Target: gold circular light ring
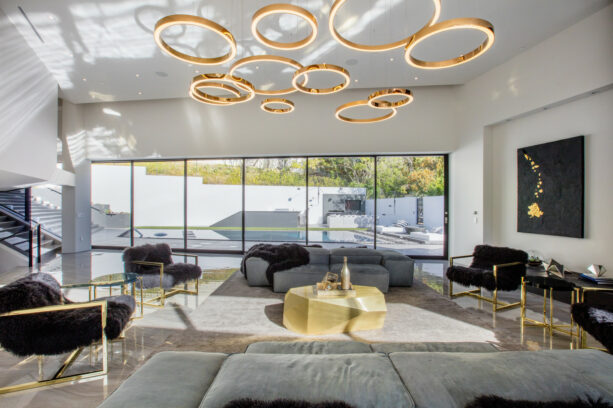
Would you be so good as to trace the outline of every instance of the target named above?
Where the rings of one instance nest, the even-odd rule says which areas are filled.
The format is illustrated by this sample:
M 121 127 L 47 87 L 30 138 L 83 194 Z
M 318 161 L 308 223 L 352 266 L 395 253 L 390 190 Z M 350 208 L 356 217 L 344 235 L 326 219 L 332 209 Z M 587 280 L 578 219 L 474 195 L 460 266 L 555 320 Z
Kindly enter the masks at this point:
M 331 8 L 328 23 L 330 33 L 339 43 L 349 48 L 360 51 L 373 52 L 379 52 L 391 50 L 405 46 L 415 34 L 401 40 L 386 44 L 374 45 L 366 45 L 353 42 L 343 37 L 334 27 L 334 20 L 340 8 L 345 4 L 347 0 L 336 0 Z M 441 0 L 432 0 L 434 7 L 434 13 L 430 19 L 420 30 L 433 25 L 437 22 L 441 12 Z
M 360 106 L 369 106 L 368 100 L 357 100 L 342 105 L 337 108 L 335 114 L 336 118 L 340 120 L 345 122 L 362 124 L 369 123 L 374 123 L 383 121 L 391 118 L 395 116 L 397 112 L 395 108 L 388 108 L 392 111 L 385 115 L 379 117 L 364 119 L 351 118 L 341 115 L 341 111 L 342 112 L 348 109 Z
M 329 94 L 341 91 L 350 84 L 350 77 L 349 72 L 340 66 L 329 64 L 314 64 L 302 68 L 296 71 L 294 74 L 292 82 L 293 87 L 299 91 L 309 94 Z M 302 76 L 314 71 L 323 71 L 334 72 L 344 77 L 344 82 L 329 88 L 309 88 L 298 83 L 298 79 Z
M 277 62 L 296 68 L 297 70 L 303 68 L 302 64 L 292 59 L 284 57 L 271 55 L 260 55 L 256 56 L 252 56 L 241 59 L 234 63 L 230 68 L 229 74 L 234 76 L 234 73 L 237 69 L 250 63 L 259 61 L 268 62 Z M 255 89 L 255 93 L 259 95 L 282 95 L 292 93 L 298 91 L 293 87 L 285 89 L 277 90 L 269 90 Z M 308 78 L 305 74 L 305 77 L 301 84 L 303 86 L 307 84 Z
M 412 93 L 409 89 L 401 88 L 391 88 L 374 92 L 368 96 L 368 105 L 373 108 L 378 109 L 398 108 L 410 104 L 414 99 Z M 383 100 L 381 98 L 393 95 L 399 95 L 405 97 L 402 99 L 394 102 Z
M 484 53 L 492 47 L 495 40 L 494 29 L 493 25 L 489 22 L 485 20 L 477 18 L 456 18 L 441 22 L 422 30 L 416 34 L 407 45 L 405 49 L 405 59 L 409 64 L 418 68 L 429 69 L 440 69 L 459 65 L 467 62 L 475 58 Z M 439 33 L 457 29 L 473 29 L 478 30 L 486 34 L 487 38 L 478 47 L 471 51 L 458 57 L 446 60 L 438 61 L 426 61 L 414 58 L 411 54 L 415 47 L 424 40 Z
M 237 88 L 220 82 L 207 82 L 206 84 L 199 86 L 206 88 L 216 88 L 225 90 L 238 97 L 242 94 Z M 190 92 L 190 96 L 195 100 L 199 102 L 214 105 L 229 106 L 235 103 L 223 102 L 217 102 L 210 100 L 201 98 L 200 96 L 195 93 Z
M 261 43 L 269 47 L 282 50 L 292 50 L 299 49 L 308 45 L 316 39 L 318 28 L 317 21 L 313 14 L 303 8 L 289 4 L 271 4 L 260 9 L 253 15 L 252 20 L 251 29 L 254 36 Z M 310 35 L 299 41 L 287 43 L 274 41 L 267 38 L 258 30 L 257 26 L 262 19 L 272 14 L 291 14 L 303 18 L 311 27 L 311 31 Z
M 190 63 L 201 65 L 215 65 L 222 64 L 234 58 L 237 52 L 237 48 L 235 40 L 231 33 L 226 28 L 210 20 L 198 16 L 177 14 L 164 17 L 157 22 L 154 31 L 154 39 L 158 46 L 164 51 L 170 55 L 180 60 Z M 162 39 L 162 35 L 163 31 L 170 27 L 176 25 L 191 25 L 210 30 L 218 34 L 228 42 L 230 46 L 230 51 L 222 56 L 210 58 L 197 57 L 180 52 L 173 48 Z
M 291 113 L 295 108 L 294 104 L 292 101 L 282 98 L 269 98 L 262 101 L 260 106 L 262 110 L 269 113 L 278 114 L 284 114 Z M 275 103 L 282 104 L 288 106 L 287 108 L 272 108 L 266 105 L 273 104 L 271 103 Z
M 190 88 L 190 95 L 193 95 L 202 100 L 216 102 L 232 104 L 246 102 L 254 98 L 255 94 L 253 86 L 250 82 L 242 78 L 226 74 L 208 73 L 210 74 L 202 74 L 193 78 Z M 208 94 L 198 89 L 199 87 L 203 87 L 212 82 L 214 83 L 223 82 L 228 82 L 245 91 L 245 95 L 234 97 L 220 97 Z

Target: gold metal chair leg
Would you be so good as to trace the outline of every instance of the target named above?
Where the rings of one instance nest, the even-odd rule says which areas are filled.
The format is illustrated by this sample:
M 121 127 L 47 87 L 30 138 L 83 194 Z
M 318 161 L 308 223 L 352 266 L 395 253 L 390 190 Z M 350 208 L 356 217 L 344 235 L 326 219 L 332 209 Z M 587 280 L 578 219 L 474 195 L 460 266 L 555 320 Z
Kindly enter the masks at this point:
M 45 356 L 37 356 L 38 364 L 38 375 L 39 381 L 42 381 L 44 377 L 43 367 L 44 357 Z
M 81 347 L 76 350 L 73 351 L 65 361 L 63 364 L 53 377 L 53 379 L 56 379 L 62 376 L 66 370 L 76 359 L 83 349 L 83 347 Z

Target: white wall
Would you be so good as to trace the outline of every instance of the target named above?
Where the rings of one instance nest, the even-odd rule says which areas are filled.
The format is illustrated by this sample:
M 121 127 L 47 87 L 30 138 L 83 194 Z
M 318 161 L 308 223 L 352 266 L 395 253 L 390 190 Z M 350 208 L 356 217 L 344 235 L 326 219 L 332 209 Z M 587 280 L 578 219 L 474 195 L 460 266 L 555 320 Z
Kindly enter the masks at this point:
M 493 127 L 491 134 L 491 151 L 496 163 L 491 167 L 492 177 L 490 188 L 486 189 L 486 201 L 490 201 L 493 207 L 491 229 L 492 242 L 521 248 L 538 250 L 546 258 L 552 257 L 574 270 L 583 271 L 587 265 L 594 263 L 607 265 L 609 269 L 613 268 L 613 254 L 611 250 L 611 235 L 613 231 L 613 219 L 610 210 L 613 199 L 613 162 L 611 158 L 613 151 L 613 89 L 519 119 Z M 517 148 L 548 142 L 585 134 L 585 239 L 522 233 L 517 232 Z
M 334 95 L 318 96 L 296 93 L 286 96 L 296 104 L 296 111 L 286 116 L 266 114 L 259 107 L 259 100 L 229 107 L 221 107 L 202 104 L 188 98 L 131 102 L 102 103 L 81 105 L 83 125 L 67 135 L 68 140 L 77 140 L 89 159 L 156 157 L 238 156 L 337 153 L 434 152 L 450 152 L 455 146 L 455 87 L 414 88 L 415 102 L 399 110 L 395 118 L 378 124 L 360 125 L 341 122 L 334 117 L 335 108 L 343 103 L 365 98 L 370 90 L 347 90 Z M 86 131 L 86 143 L 79 135 Z
M 1 80 L 0 93 L 0 189 L 46 181 L 52 177 L 56 167 L 57 112 L 58 100 L 57 83 L 5 14 L 0 9 L 0 76 Z
M 489 173 L 495 159 L 485 148 L 484 139 L 490 130 L 487 126 L 556 104 L 613 84 L 613 48 L 610 43 L 613 36 L 613 4 L 548 39 L 461 87 L 458 93 L 458 147 L 450 156 L 450 214 L 451 254 L 456 255 L 471 252 L 474 245 L 490 239 L 483 227 L 491 222 L 492 209 L 484 194 L 484 183 L 488 182 Z

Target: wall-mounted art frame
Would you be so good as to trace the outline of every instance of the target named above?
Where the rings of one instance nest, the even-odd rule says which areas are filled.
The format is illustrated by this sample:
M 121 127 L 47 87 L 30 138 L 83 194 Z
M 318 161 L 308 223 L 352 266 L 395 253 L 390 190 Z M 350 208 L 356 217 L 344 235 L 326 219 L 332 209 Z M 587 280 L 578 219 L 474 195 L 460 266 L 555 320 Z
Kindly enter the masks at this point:
M 517 149 L 518 190 L 518 213 L 517 228 L 518 232 L 584 238 L 584 135 L 571 138 Z

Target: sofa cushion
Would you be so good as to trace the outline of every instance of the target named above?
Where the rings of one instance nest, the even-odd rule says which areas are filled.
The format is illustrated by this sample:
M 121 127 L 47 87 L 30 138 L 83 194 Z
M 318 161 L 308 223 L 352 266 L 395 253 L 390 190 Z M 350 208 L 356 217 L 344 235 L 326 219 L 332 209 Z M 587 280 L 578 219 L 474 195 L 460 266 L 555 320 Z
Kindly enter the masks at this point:
M 154 356 L 129 378 L 97 408 L 115 408 L 119 407 L 142 408 L 166 408 L 170 407 L 197 408 L 202 400 L 203 396 L 213 381 L 227 355 L 219 353 L 187 352 L 161 352 Z
M 312 285 L 322 280 L 329 269 L 328 265 L 310 264 L 296 267 L 283 271 L 276 272 L 274 275 L 273 287 L 273 291 L 283 293 L 294 287 Z
M 250 354 L 237 354 L 228 357 L 201 403 L 200 408 L 219 408 L 231 401 L 242 398 L 250 398 L 267 401 L 281 398 L 319 402 L 334 400 L 344 401 L 358 408 L 382 408 L 415 407 L 414 403 L 388 359 L 382 354 L 308 355 Z
M 306 401 L 291 400 L 285 399 L 281 399 L 270 401 L 256 400 L 248 398 L 250 399 L 245 399 L 235 400 L 228 403 L 222 408 L 354 408 L 354 407 L 342 401 L 330 401 L 317 403 L 313 403 Z
M 383 255 L 382 264 L 389 272 L 389 282 L 390 286 L 412 286 L 414 271 L 414 260 L 409 257 L 399 253 L 400 252 L 389 250 L 382 250 L 379 252 Z
M 306 247 L 306 249 L 309 253 L 310 258 L 309 263 L 312 264 L 328 265 L 330 260 L 330 252 L 328 249 L 316 247 Z
M 488 352 L 496 352 L 499 350 L 490 343 L 470 342 L 459 342 L 455 343 L 451 342 L 415 342 L 411 343 L 377 343 L 371 344 L 371 347 L 374 352 L 380 352 L 388 354 L 398 352 L 471 352 L 475 353 Z
M 389 286 L 389 272 L 383 266 L 374 264 L 347 264 L 350 271 L 350 279 L 353 284 L 365 286 L 376 286 L 382 293 L 387 293 Z M 333 264 L 330 269 L 333 273 L 340 274 L 343 264 Z
M 305 342 L 258 342 L 250 344 L 245 353 L 276 354 L 344 354 L 367 353 L 371 353 L 372 351 L 369 345 L 365 343 L 353 341 L 309 341 Z
M 371 264 L 380 265 L 382 260 L 382 256 L 380 252 L 373 249 L 365 248 L 336 248 L 330 250 L 330 264 L 342 264 L 344 261 L 344 257 L 348 257 L 347 262 L 354 264 Z
M 613 356 L 594 350 L 555 350 L 534 352 L 460 353 L 419 353 L 411 352 L 391 353 L 389 357 L 418 407 L 463 407 L 478 396 L 485 395 L 494 395 L 506 398 L 536 401 L 559 400 L 573 400 L 579 397 L 603 398 L 607 401 L 613 401 Z

